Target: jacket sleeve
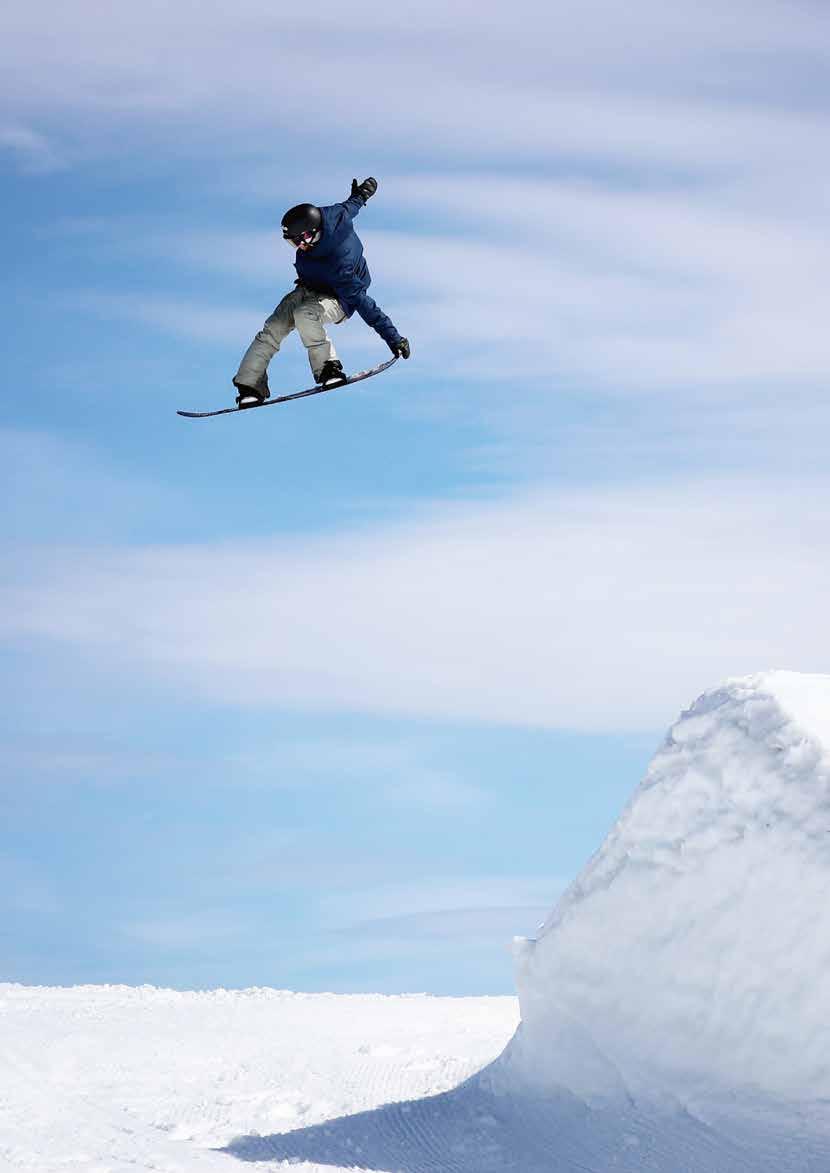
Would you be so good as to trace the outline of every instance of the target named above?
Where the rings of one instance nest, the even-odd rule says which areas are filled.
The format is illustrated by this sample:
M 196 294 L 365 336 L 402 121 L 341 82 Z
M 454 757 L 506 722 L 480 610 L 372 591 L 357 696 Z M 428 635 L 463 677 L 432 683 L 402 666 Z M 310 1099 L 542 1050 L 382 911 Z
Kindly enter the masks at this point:
M 388 317 L 368 294 L 362 284 L 352 275 L 342 274 L 334 284 L 335 294 L 349 317 L 356 312 L 366 324 L 376 331 L 391 348 L 401 340 L 401 335 Z
M 340 205 L 345 211 L 349 218 L 352 219 L 358 215 L 365 205 L 365 203 L 359 195 L 350 196 L 350 197 Z
M 374 329 L 391 348 L 401 341 L 401 335 L 387 315 L 383 312 L 374 300 L 364 291 L 360 296 L 355 305 L 355 310 L 365 323 Z
M 335 228 L 341 223 L 341 217 L 345 216 L 350 223 L 365 205 L 359 196 L 350 197 L 345 201 L 333 205 L 321 206 L 320 210 L 325 220 L 329 221 L 331 226 Z

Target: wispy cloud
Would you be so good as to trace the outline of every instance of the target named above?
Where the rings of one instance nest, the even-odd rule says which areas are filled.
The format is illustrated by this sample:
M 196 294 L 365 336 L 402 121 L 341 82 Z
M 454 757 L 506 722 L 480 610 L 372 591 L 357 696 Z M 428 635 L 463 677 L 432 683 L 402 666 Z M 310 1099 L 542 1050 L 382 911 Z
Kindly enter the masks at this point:
M 652 728 L 664 724 L 688 698 L 723 676 L 773 665 L 822 670 L 830 654 L 823 621 L 829 545 L 823 480 L 807 485 L 694 481 L 580 492 L 527 494 L 496 505 L 441 505 L 410 521 L 320 538 L 126 550 L 45 552 L 3 587 L 2 632 L 7 642 L 31 638 L 77 648 L 93 663 L 158 679 L 227 704 L 256 697 L 260 706 L 332 708 L 580 728 Z M 238 608 L 238 582 L 266 584 L 255 609 Z
M 66 164 L 51 141 L 45 136 L 23 125 L 0 125 L 0 155 L 7 152 L 23 171 L 35 174 L 44 174 L 59 170 Z
M 4 95 L 12 108 L 47 109 L 52 113 L 79 110 L 130 126 L 139 115 L 158 126 L 159 110 L 174 115 L 177 144 L 182 121 L 210 124 L 212 145 L 223 131 L 246 151 L 252 139 L 239 131 L 289 133 L 300 118 L 304 136 L 316 132 L 321 121 L 364 143 L 389 137 L 389 129 L 404 112 L 408 145 L 431 142 L 459 152 L 498 148 L 506 155 L 547 153 L 552 146 L 561 151 L 669 151 L 676 157 L 719 134 L 718 117 L 682 120 L 667 118 L 671 95 L 690 99 L 703 91 L 713 111 L 721 110 L 763 76 L 763 92 L 771 102 L 795 69 L 818 59 L 827 17 L 817 6 L 785 10 L 770 1 L 734 0 L 727 15 L 719 5 L 682 0 L 670 7 L 642 0 L 622 11 L 609 0 L 594 0 L 577 11 L 562 2 L 545 5 L 529 0 L 500 11 L 465 2 L 448 7 L 432 0 L 419 6 L 416 24 L 375 0 L 347 13 L 331 0 L 319 4 L 316 18 L 337 40 L 339 70 L 318 72 L 313 88 L 306 85 L 307 26 L 304 13 L 292 14 L 247 0 L 230 9 L 196 7 L 188 1 L 171 8 L 151 4 L 133 12 L 103 9 L 89 0 L 53 13 L 47 30 L 32 8 L 16 0 L 6 8 L 0 43 Z M 372 96 L 358 111 L 342 101 L 342 77 L 372 62 L 365 79 Z M 661 97 L 660 109 L 631 116 L 621 96 Z M 238 58 L 248 62 L 245 71 L 228 71 L 227 62 Z M 724 137 L 723 154 L 733 145 Z M 721 69 L 713 80 L 713 60 Z
M 202 910 L 164 917 L 155 917 L 123 923 L 120 927 L 121 934 L 130 939 L 157 950 L 179 953 L 203 950 L 212 951 L 219 945 L 227 945 L 230 941 L 244 939 L 251 926 L 238 910 L 220 910 Z
M 85 441 L 62 437 L 43 430 L 0 427 L 0 487 L 6 507 L 0 522 L 0 535 L 21 545 L 50 540 L 72 541 L 93 541 L 125 535 L 150 517 L 183 503 L 177 493 L 151 477 L 125 471 L 113 460 Z
M 404 807 L 410 805 L 422 810 L 452 810 L 485 806 L 489 798 L 482 788 L 431 763 L 429 746 L 409 739 L 364 741 L 326 737 L 312 742 L 287 742 L 270 752 L 262 749 L 236 756 L 231 762 L 248 777 L 261 779 L 263 785 L 277 784 L 289 787 L 313 784 L 315 778 L 324 778 L 328 784 L 359 785 L 364 793 L 371 793 L 375 801 Z
M 225 306 L 172 297 L 164 293 L 155 294 L 101 293 L 94 291 L 80 291 L 65 300 L 71 303 L 74 310 L 82 310 L 104 319 L 117 319 L 140 322 L 173 337 L 184 337 L 203 344 L 223 345 L 229 343 L 239 344 L 241 339 L 247 339 L 258 329 L 271 307 L 265 309 L 253 307 L 247 311 L 235 305 Z
M 503 874 L 467 875 L 462 878 L 427 876 L 408 884 L 380 884 L 364 889 L 335 890 L 321 896 L 318 903 L 321 930 L 346 942 L 349 956 L 366 959 L 417 956 L 426 948 L 451 950 L 456 957 L 485 946 L 492 956 L 504 955 L 513 936 L 535 932 L 567 884 L 565 879 L 553 876 Z
M 234 778 L 233 759 L 214 756 L 143 751 L 132 746 L 120 747 L 108 744 L 105 738 L 83 738 L 41 734 L 37 737 L 16 741 L 9 737 L 0 743 L 4 774 L 0 781 L 0 787 L 24 787 L 30 784 L 90 784 L 95 786 L 130 785 L 136 782 L 148 783 L 159 777 L 175 778 L 181 783 L 200 785 L 222 776 Z
M 528 935 L 542 924 L 550 908 L 541 904 L 534 906 L 458 908 L 423 912 L 406 916 L 391 916 L 363 922 L 359 921 L 339 931 L 356 942 L 385 942 L 404 941 L 416 943 L 427 940 L 449 942 L 462 947 L 474 942 L 488 943 L 497 948 L 505 949 L 513 937 Z
M 567 881 L 560 877 L 545 875 L 505 874 L 467 874 L 462 877 L 426 876 L 408 884 L 378 884 L 364 889 L 334 890 L 320 897 L 319 907 L 324 923 L 330 927 L 344 927 L 357 921 L 366 925 L 377 922 L 382 925 L 399 918 L 405 921 L 424 916 L 481 912 L 487 914 L 497 911 L 514 912 L 517 908 L 532 909 L 549 909 L 562 892 Z

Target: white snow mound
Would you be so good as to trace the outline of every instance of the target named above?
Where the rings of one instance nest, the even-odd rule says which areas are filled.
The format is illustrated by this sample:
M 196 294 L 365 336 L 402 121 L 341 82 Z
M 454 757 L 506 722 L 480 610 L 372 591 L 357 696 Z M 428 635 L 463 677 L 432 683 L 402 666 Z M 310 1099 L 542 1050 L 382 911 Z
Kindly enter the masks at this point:
M 669 1101 L 696 1112 L 707 1102 L 790 1105 L 830 1099 L 830 677 L 776 671 L 732 680 L 705 694 L 676 722 L 615 828 L 543 926 L 538 940 L 519 946 L 518 977 L 522 1025 L 500 1064 L 502 1077 L 548 1095 L 555 1088 L 591 1103 Z

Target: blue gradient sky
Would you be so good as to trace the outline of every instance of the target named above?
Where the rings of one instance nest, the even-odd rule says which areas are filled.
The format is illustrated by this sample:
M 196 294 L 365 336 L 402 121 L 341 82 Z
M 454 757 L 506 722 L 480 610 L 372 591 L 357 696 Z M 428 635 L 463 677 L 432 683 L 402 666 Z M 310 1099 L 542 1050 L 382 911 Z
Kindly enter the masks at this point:
M 669 721 L 702 690 L 725 676 L 774 666 L 827 671 L 828 431 L 828 13 L 816 4 L 615 4 L 424 5 L 406 15 L 379 3 L 316 6 L 314 22 L 260 3 L 103 6 L 85 0 L 45 12 L 12 0 L 0 18 L 0 232 L 5 391 L 0 436 L 3 511 L 0 977 L 30 982 L 112 981 L 467 993 L 511 990 L 510 936 L 531 932 L 616 818 Z M 346 198 L 351 178 L 373 173 L 381 187 L 359 220 L 379 302 L 413 343 L 413 359 L 357 389 L 236 419 L 181 421 L 174 410 L 222 405 L 242 349 L 293 279 L 277 222 L 288 204 Z M 383 359 L 386 347 L 356 319 L 334 335 L 351 369 Z M 295 337 L 271 367 L 275 391 L 308 385 L 308 364 Z

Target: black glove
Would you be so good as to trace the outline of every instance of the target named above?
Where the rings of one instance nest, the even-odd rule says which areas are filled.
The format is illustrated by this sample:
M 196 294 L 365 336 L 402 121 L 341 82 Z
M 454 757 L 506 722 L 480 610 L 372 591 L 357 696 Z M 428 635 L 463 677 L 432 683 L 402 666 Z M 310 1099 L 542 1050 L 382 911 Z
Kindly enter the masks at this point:
M 351 197 L 358 196 L 362 199 L 364 206 L 368 200 L 374 195 L 377 190 L 378 185 L 377 180 L 372 177 L 368 177 L 358 184 L 356 178 L 352 180 Z
M 392 353 L 405 359 L 409 359 L 411 351 L 408 339 L 402 337 L 395 343 L 390 345 Z

